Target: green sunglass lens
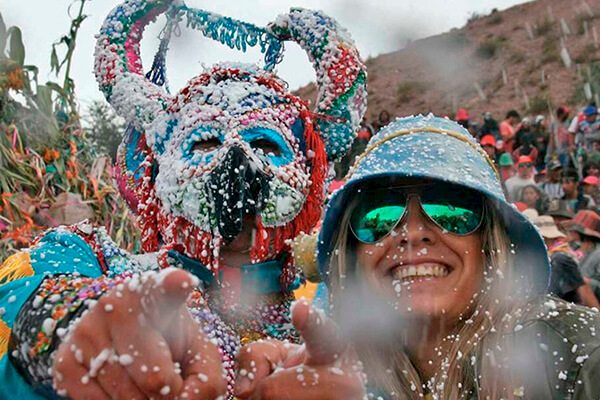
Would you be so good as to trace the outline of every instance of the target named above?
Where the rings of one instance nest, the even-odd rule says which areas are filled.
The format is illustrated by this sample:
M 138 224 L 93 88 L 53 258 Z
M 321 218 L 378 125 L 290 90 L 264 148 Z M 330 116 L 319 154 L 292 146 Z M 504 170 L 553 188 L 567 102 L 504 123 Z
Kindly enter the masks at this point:
M 427 215 L 431 218 L 441 227 L 451 233 L 462 235 L 466 235 L 475 231 L 478 227 L 481 221 L 481 212 L 468 208 L 458 206 L 439 204 L 422 204 L 423 208 Z
M 358 210 L 353 215 L 351 226 L 354 233 L 359 240 L 368 243 L 374 243 L 384 237 L 392 231 L 404 213 L 406 207 L 401 205 L 386 205 L 374 208 Z

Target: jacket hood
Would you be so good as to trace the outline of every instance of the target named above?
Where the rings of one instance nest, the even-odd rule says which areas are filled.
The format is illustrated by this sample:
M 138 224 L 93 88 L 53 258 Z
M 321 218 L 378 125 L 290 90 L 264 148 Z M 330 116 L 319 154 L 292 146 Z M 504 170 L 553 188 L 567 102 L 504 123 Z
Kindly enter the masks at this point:
M 333 239 L 345 209 L 358 188 L 369 181 L 395 177 L 421 178 L 455 184 L 478 191 L 490 200 L 504 224 L 513 249 L 516 255 L 516 279 L 538 293 L 544 292 L 548 285 L 550 273 L 549 259 L 544 241 L 533 224 L 512 205 L 506 199 L 494 164 L 470 134 L 458 124 L 450 120 L 429 115 L 430 116 L 414 116 L 398 119 L 387 126 L 371 139 L 366 151 L 358 158 L 350 171 L 347 183 L 334 193 L 327 207 L 323 221 L 317 248 L 319 269 L 324 281 L 328 282 L 329 265 L 328 260 L 335 244 Z

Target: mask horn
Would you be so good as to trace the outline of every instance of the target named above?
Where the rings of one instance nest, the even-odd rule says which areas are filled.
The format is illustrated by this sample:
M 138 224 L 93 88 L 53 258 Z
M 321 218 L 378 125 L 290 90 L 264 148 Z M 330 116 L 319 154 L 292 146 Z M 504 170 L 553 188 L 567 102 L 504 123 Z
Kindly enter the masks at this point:
M 331 18 L 318 11 L 293 8 L 288 14 L 280 15 L 275 22 L 269 25 L 268 30 L 279 39 L 296 42 L 307 52 L 316 72 L 318 92 L 317 103 L 314 112 L 314 119 L 326 146 L 329 159 L 333 161 L 343 156 L 352 144 L 361 121 L 366 111 L 367 97 L 367 77 L 366 68 L 352 39 L 347 31 Z
M 95 52 L 95 74 L 101 90 L 118 114 L 139 128 L 144 128 L 153 121 L 155 117 L 165 109 L 170 100 L 169 96 L 159 87 L 145 77 L 140 55 L 140 44 L 145 27 L 163 13 L 169 11 L 171 0 L 151 2 L 128 0 L 111 11 L 104 22 L 97 40 Z

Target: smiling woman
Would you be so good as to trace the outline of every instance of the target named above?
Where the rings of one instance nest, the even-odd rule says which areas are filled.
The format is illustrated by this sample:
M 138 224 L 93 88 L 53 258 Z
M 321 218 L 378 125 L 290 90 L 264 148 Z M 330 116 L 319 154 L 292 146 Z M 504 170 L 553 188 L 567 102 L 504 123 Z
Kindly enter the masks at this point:
M 294 308 L 292 320 L 305 340 L 305 348 L 295 352 L 278 343 L 279 354 L 256 343 L 251 352 L 240 351 L 240 365 L 282 358 L 284 366 L 292 367 L 265 378 L 258 376 L 254 383 L 238 386 L 238 395 L 277 393 L 277 387 L 284 387 L 298 399 L 310 399 L 312 385 L 320 387 L 319 399 L 360 399 L 371 391 L 375 398 L 390 399 L 560 399 L 590 399 L 599 397 L 600 340 L 595 336 L 600 324 L 597 311 L 567 303 L 546 294 L 549 275 L 548 256 L 542 239 L 534 226 L 505 200 L 494 165 L 465 129 L 446 119 L 419 116 L 395 120 L 376 135 L 355 165 L 346 184 L 333 195 L 325 214 L 318 243 L 318 263 L 329 294 L 330 314 L 340 327 L 336 330 L 325 316 L 307 311 L 307 304 Z M 263 397 L 256 398 L 286 398 L 275 395 Z M 348 395 L 340 398 L 342 387 Z

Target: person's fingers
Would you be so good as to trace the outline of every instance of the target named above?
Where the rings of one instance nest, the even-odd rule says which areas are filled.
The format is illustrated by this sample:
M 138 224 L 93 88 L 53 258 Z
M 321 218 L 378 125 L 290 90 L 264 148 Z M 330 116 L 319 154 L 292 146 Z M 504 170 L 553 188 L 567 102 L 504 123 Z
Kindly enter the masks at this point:
M 88 369 L 77 360 L 75 358 L 75 352 L 65 351 L 56 361 L 53 369 L 54 387 L 56 391 L 60 396 L 74 399 L 91 400 L 109 400 L 112 398 L 103 389 L 93 377 L 90 377 Z
M 269 375 L 281 364 L 285 361 L 290 351 L 298 346 L 287 343 L 274 340 L 261 340 L 243 347 L 238 353 L 236 361 L 237 363 L 237 374 L 235 387 L 234 391 L 237 397 L 244 399 L 251 395 L 254 390 L 256 383 Z
M 162 331 L 169 329 L 174 318 L 178 317 L 181 307 L 185 305 L 189 295 L 197 283 L 197 279 L 190 274 L 183 270 L 175 268 L 167 268 L 156 274 L 142 276 L 143 284 L 141 303 L 142 309 L 149 321 L 151 325 Z
M 306 365 L 325 365 L 331 363 L 341 356 L 347 346 L 347 342 L 341 337 L 339 328 L 332 320 L 328 318 L 322 310 L 312 307 L 305 299 L 301 299 L 292 307 L 292 322 L 304 340 L 307 354 Z
M 152 273 L 135 276 L 120 288 L 119 292 L 100 299 L 97 308 L 106 312 L 110 319 L 109 329 L 112 345 L 119 356 L 119 363 L 128 373 L 135 386 L 148 396 L 152 397 L 165 396 L 172 396 L 181 390 L 183 380 L 179 374 L 179 369 L 173 362 L 177 360 L 171 351 L 172 343 L 168 342 L 162 331 L 172 330 L 174 337 L 178 337 L 179 348 L 184 348 L 187 342 L 182 323 L 181 312 L 194 282 L 192 277 L 185 271 L 170 268 L 157 273 Z
M 259 382 L 250 400 L 310 400 L 314 399 L 327 400 L 343 399 L 348 400 L 362 400 L 365 395 L 364 386 L 358 374 L 328 366 L 311 367 L 305 366 L 298 366 L 274 374 Z
M 221 355 L 217 347 L 210 341 L 206 337 L 202 332 L 199 326 L 196 325 L 194 334 L 190 334 L 192 341 L 192 345 L 186 352 L 185 356 L 182 360 L 181 368 L 184 379 L 182 392 L 177 398 L 215 399 L 226 394 L 228 389 L 225 377 L 225 372 L 222 365 Z
M 155 329 L 151 327 L 143 327 L 132 323 L 121 326 L 119 330 L 112 335 L 114 348 L 119 356 L 119 364 L 124 367 L 136 386 L 149 397 L 170 396 L 180 392 L 182 385 L 182 380 L 169 348 L 162 335 Z
M 99 371 L 96 377 L 98 383 L 106 393 L 110 393 L 113 399 L 122 400 L 142 400 L 146 398 L 146 396 L 142 391 L 133 381 L 124 367 L 117 360 L 106 363 Z

